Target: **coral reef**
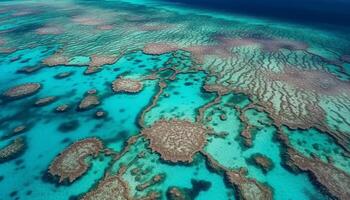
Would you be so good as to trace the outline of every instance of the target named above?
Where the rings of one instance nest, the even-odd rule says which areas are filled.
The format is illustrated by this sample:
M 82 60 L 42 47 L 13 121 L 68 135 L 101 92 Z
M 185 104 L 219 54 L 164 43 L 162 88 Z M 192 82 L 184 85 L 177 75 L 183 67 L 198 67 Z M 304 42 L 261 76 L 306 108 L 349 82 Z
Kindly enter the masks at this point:
M 59 106 L 55 108 L 55 112 L 62 113 L 60 112 L 65 112 L 69 109 L 69 105 L 67 104 L 61 104 L 63 105 L 59 105 Z
M 98 93 L 94 90 L 89 90 L 86 95 L 81 101 L 78 106 L 78 110 L 83 111 L 91 109 L 99 105 L 100 103 L 99 99 L 96 93 Z
M 120 177 L 116 175 L 108 177 L 107 177 L 100 181 L 97 186 L 98 187 L 94 188 L 83 196 L 81 200 L 95 200 L 99 199 L 108 200 L 129 200 L 133 199 L 129 196 L 129 191 L 128 187 L 126 183 L 122 181 Z
M 112 84 L 112 88 L 114 92 L 118 92 L 135 93 L 140 92 L 143 88 L 143 86 L 141 82 L 137 80 L 133 79 L 126 78 L 120 77 L 119 76 Z
M 154 185 L 163 181 L 164 181 L 165 177 L 165 174 L 160 174 L 153 176 L 150 180 L 145 182 L 141 184 L 136 186 L 136 188 L 138 191 L 142 191 Z
M 143 52 L 147 54 L 156 55 L 158 55 L 174 51 L 179 49 L 178 48 L 177 45 L 172 44 L 160 43 L 150 43 L 152 44 L 148 44 L 143 48 Z
M 21 99 L 22 98 L 33 95 L 38 92 L 41 87 L 41 84 L 39 83 L 27 83 L 19 85 L 18 85 L 11 88 L 4 92 L 3 95 L 6 99 L 11 100 Z
M 338 169 L 330 164 L 325 163 L 321 161 L 316 158 L 309 159 L 299 154 L 295 150 L 288 148 L 286 152 L 286 163 L 291 169 L 304 171 L 310 174 L 313 180 L 323 188 L 327 193 L 335 198 L 340 199 L 347 199 L 350 195 L 349 184 L 350 186 L 350 175 Z
M 44 106 L 54 102 L 57 98 L 54 96 L 48 96 L 50 97 L 46 97 L 38 99 L 34 104 L 36 106 Z
M 56 79 L 63 79 L 72 75 L 72 72 L 63 72 L 61 73 L 60 73 L 54 76 Z
M 272 196 L 272 192 L 269 187 L 257 182 L 256 180 L 247 178 L 245 176 L 245 171 L 241 169 L 239 172 L 232 171 L 226 172 L 226 176 L 229 182 L 237 188 L 239 196 L 239 199 L 250 200 L 264 200 L 273 199 Z
M 253 154 L 250 159 L 251 159 L 252 162 L 263 170 L 264 173 L 266 173 L 270 171 L 274 166 L 274 165 L 271 159 L 267 157 L 264 155 L 257 153 L 258 154 Z
M 160 154 L 162 159 L 173 162 L 191 162 L 193 158 L 194 154 L 202 149 L 206 142 L 206 135 L 208 131 L 203 125 L 183 120 L 177 120 L 160 120 L 154 123 L 151 127 L 143 129 L 142 132 L 143 135 L 150 140 L 150 148 Z
M 170 187 L 169 189 L 168 187 L 166 194 L 168 199 L 171 200 L 189 200 L 191 199 L 189 195 L 188 195 L 186 191 L 182 190 L 181 188 L 175 187 Z
M 18 157 L 19 156 L 23 153 L 26 147 L 25 138 L 23 137 L 19 137 L 11 141 L 11 143 L 4 147 L 5 148 L 0 149 L 0 163 L 8 161 Z
M 68 65 L 68 60 L 70 59 L 66 56 L 61 55 L 63 54 L 57 53 L 53 55 L 43 61 L 43 63 L 49 66 L 66 65 Z
M 66 178 L 70 182 L 72 182 L 84 174 L 88 170 L 89 166 L 87 162 L 86 158 L 91 156 L 96 157 L 103 148 L 103 144 L 99 139 L 95 138 L 88 138 L 76 142 L 71 145 L 56 157 L 52 162 L 49 168 L 49 173 L 54 176 L 58 176 L 61 184 Z

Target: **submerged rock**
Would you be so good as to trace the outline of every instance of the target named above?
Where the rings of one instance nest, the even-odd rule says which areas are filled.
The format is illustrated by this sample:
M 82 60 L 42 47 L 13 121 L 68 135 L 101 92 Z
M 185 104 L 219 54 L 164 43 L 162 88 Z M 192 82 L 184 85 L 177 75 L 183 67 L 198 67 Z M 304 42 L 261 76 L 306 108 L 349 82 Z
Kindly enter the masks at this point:
M 137 80 L 125 78 L 119 77 L 121 78 L 116 79 L 112 84 L 112 88 L 114 92 L 118 92 L 135 93 L 140 92 L 143 88 L 143 86 L 141 82 Z
M 14 136 L 18 135 L 27 131 L 28 129 L 29 128 L 25 125 L 20 125 L 16 127 L 12 130 L 12 131 L 6 134 L 1 137 L 0 138 L 1 139 L 8 139 Z
M 70 72 L 63 72 L 61 73 L 60 73 L 54 76 L 55 79 L 63 79 L 68 77 L 72 75 L 74 73 Z
M 138 191 L 142 191 L 158 183 L 163 182 L 165 178 L 165 174 L 159 174 L 154 176 L 148 181 L 146 181 L 146 182 L 136 186 L 136 188 Z
M 18 70 L 17 73 L 21 73 L 28 74 L 35 72 L 41 69 L 43 67 L 41 66 L 35 66 L 33 67 L 25 67 L 21 69 Z
M 85 173 L 88 169 L 90 165 L 86 162 L 86 158 L 91 156 L 96 157 L 103 148 L 103 144 L 99 139 L 95 138 L 87 138 L 74 143 L 57 156 L 51 164 L 49 168 L 49 173 L 54 176 L 58 176 L 61 184 L 66 178 L 70 182 L 74 181 Z
M 3 95 L 6 99 L 11 100 L 21 99 L 22 98 L 33 95 L 38 92 L 41 87 L 41 84 L 39 83 L 27 83 L 19 85 L 18 85 L 9 89 L 3 93 Z
M 98 67 L 88 67 L 84 72 L 85 75 L 90 75 L 98 72 L 102 70 L 102 68 Z
M 37 106 L 44 106 L 49 104 L 55 101 L 57 98 L 53 96 L 49 96 L 49 97 L 42 98 L 38 100 L 34 103 L 36 107 Z
M 274 166 L 271 159 L 267 157 L 264 155 L 257 153 L 258 154 L 253 154 L 251 157 L 251 161 L 256 165 L 262 169 L 264 173 L 266 173 L 270 171 Z
M 129 191 L 127 183 L 123 182 L 120 176 L 115 175 L 113 176 L 107 177 L 102 180 L 98 183 L 97 187 L 93 189 L 87 193 L 82 197 L 82 200 L 128 200 L 132 199 L 129 195 Z
M 296 171 L 300 170 L 308 173 L 313 181 L 321 187 L 328 194 L 336 199 L 348 199 L 350 196 L 350 192 L 349 188 L 350 182 L 350 175 L 335 167 L 330 164 L 322 162 L 322 161 L 315 158 L 310 159 L 305 157 L 298 153 L 294 150 L 288 147 L 285 157 L 286 161 L 286 165 L 290 167 L 292 170 Z
M 67 104 L 61 104 L 63 105 L 59 105 L 55 110 L 55 112 L 62 113 L 60 112 L 65 112 L 69 109 L 69 105 Z
M 23 125 L 21 125 L 17 126 L 17 127 L 13 129 L 12 133 L 15 134 L 17 134 L 25 132 L 27 130 L 27 126 Z
M 99 118 L 97 119 L 102 118 L 106 117 L 107 114 L 108 113 L 102 110 L 98 110 L 97 112 L 96 110 L 95 116 L 94 114 L 95 118 Z
M 24 137 L 18 137 L 9 144 L 0 150 L 0 163 L 8 161 L 13 159 L 16 158 L 23 153 L 26 147 L 25 141 Z
M 226 172 L 226 176 L 229 183 L 233 185 L 237 190 L 239 198 L 239 199 L 250 200 L 271 200 L 273 199 L 272 194 L 272 192 L 269 187 L 266 186 L 260 183 L 253 179 L 247 178 L 245 176 L 245 170 L 242 170 L 238 172 L 234 171 L 230 171 Z
M 187 192 L 180 188 L 176 187 L 172 187 L 168 188 L 166 193 L 167 197 L 167 199 L 172 200 L 190 200 L 191 198 L 189 194 Z
M 150 128 L 146 128 L 141 131 L 143 135 L 150 140 L 150 148 L 160 154 L 162 159 L 173 162 L 191 162 L 195 153 L 201 150 L 204 146 L 206 142 L 206 135 L 208 131 L 204 126 L 198 123 L 193 123 L 188 121 L 182 120 L 159 120 L 153 124 Z
M 95 94 L 97 93 L 96 90 L 90 90 L 86 93 L 88 94 L 83 98 L 78 106 L 78 110 L 81 111 L 89 110 L 90 109 L 94 107 L 95 107 L 100 104 L 100 102 L 97 95 Z
M 230 92 L 229 88 L 223 86 L 219 84 L 207 84 L 203 86 L 203 87 L 206 92 L 216 92 L 220 94 L 220 95 L 224 95 L 229 93 Z

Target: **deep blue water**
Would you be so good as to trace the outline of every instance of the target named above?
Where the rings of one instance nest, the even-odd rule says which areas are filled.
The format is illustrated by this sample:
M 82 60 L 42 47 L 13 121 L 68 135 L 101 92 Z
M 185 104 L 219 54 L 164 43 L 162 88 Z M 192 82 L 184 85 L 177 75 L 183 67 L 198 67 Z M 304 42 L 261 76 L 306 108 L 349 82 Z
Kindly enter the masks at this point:
M 328 24 L 346 26 L 350 26 L 350 0 L 159 0 L 175 3 L 182 3 L 190 6 L 194 6 L 209 9 L 215 9 L 223 11 L 232 12 L 255 16 L 271 18 L 296 22 L 307 23 Z

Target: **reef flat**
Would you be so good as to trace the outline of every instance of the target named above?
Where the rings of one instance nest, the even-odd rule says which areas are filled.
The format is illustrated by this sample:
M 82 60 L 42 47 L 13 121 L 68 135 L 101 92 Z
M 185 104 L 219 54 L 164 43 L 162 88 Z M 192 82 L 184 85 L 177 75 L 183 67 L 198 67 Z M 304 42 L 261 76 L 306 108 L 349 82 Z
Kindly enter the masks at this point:
M 350 197 L 350 31 L 345 26 L 333 30 L 293 23 L 184 7 L 156 1 L 0 1 L 0 200 L 21 199 L 69 200 L 80 199 L 127 199 L 146 200 L 164 199 L 235 200 L 337 199 L 346 200 Z

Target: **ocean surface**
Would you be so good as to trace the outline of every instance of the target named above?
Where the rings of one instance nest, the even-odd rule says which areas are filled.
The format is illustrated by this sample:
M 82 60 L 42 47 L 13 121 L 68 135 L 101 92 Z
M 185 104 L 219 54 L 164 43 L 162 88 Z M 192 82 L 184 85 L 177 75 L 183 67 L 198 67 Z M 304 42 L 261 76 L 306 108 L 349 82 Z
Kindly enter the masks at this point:
M 307 200 L 348 199 L 350 195 L 350 19 L 349 2 L 320 0 L 296 1 L 254 0 L 216 1 L 115 0 L 103 1 L 54 0 L 48 1 L 0 1 L 0 200 L 73 200 L 77 199 L 108 200 L 140 199 L 201 200 L 268 200 Z
M 324 24 L 345 26 L 349 26 L 350 13 L 348 11 L 350 8 L 350 2 L 346 0 L 296 0 L 292 1 L 282 0 L 267 0 L 263 1 L 257 0 L 215 0 L 217 1 L 209 0 L 183 0 L 169 1 L 163 0 L 164 2 L 177 3 L 193 7 L 224 11 L 230 13 L 238 13 L 251 16 L 271 18 L 279 20 L 311 24 Z

